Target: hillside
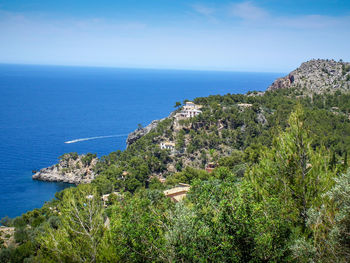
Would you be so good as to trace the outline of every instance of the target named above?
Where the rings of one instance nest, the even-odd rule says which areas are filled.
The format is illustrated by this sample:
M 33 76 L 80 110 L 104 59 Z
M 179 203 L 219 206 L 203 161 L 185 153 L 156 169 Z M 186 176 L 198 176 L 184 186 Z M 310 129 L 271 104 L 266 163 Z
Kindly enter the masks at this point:
M 278 88 L 269 88 L 265 93 L 230 94 L 196 98 L 191 102 L 176 103 L 176 109 L 167 117 L 137 130 L 128 137 L 128 146 L 126 150 L 113 152 L 97 160 L 91 153 L 81 157 L 73 153 L 64 155 L 58 165 L 50 168 L 65 178 L 75 175 L 79 183 L 88 174 L 94 178 L 91 182 L 57 193 L 55 199 L 48 202 L 41 208 L 30 211 L 13 220 L 6 218 L 1 221 L 9 227 L 15 227 L 15 232 L 3 239 L 3 245 L 10 239 L 16 241 L 14 246 L 1 245 L 0 262 L 225 262 L 350 262 L 349 234 L 350 172 L 348 168 L 348 153 L 350 149 L 350 95 L 344 87 L 348 74 L 347 63 L 321 60 L 305 62 L 301 67 L 288 75 L 290 84 L 283 84 L 287 78 L 276 80 Z M 325 62 L 329 73 L 320 79 L 322 68 Z M 170 195 L 176 191 L 182 191 L 179 198 Z M 338 75 L 340 68 L 347 72 Z

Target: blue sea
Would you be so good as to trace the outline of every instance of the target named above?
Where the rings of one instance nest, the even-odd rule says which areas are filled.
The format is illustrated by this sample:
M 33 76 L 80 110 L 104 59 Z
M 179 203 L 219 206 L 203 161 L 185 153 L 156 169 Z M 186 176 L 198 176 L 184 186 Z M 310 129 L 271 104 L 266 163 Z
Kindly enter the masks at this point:
M 139 124 L 146 125 L 155 119 L 163 118 L 173 111 L 175 102 L 202 96 L 232 93 L 245 93 L 251 90 L 265 90 L 282 73 L 256 73 L 159 70 L 44 66 L 12 65 L 0 65 L 0 218 L 6 216 L 14 217 L 33 209 L 41 207 L 44 202 L 54 198 L 54 194 L 70 185 L 35 181 L 31 179 L 32 171 L 55 164 L 59 156 L 67 152 L 89 153 L 97 153 L 99 157 L 119 149 L 124 150 L 126 146 L 126 134 L 134 130 Z M 93 138 L 68 144 L 64 142 L 83 138 Z

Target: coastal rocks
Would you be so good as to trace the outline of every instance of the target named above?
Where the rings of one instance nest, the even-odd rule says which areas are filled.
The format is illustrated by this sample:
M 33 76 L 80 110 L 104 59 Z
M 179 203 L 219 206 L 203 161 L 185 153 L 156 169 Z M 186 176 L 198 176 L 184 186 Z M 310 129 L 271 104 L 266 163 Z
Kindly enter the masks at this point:
M 2 246 L 6 248 L 7 248 L 11 246 L 15 246 L 16 242 L 15 241 L 14 234 L 15 232 L 15 228 L 13 227 L 0 226 L 0 251 Z
M 42 169 L 31 177 L 35 180 L 38 180 L 52 182 L 62 182 L 74 184 L 89 183 L 94 179 L 95 175 L 93 169 L 96 164 L 98 160 L 95 154 L 79 155 L 75 153 L 69 153 L 63 155 L 60 159 L 59 163 L 55 165 Z
M 287 88 L 295 88 L 302 89 L 306 90 L 310 92 L 321 93 L 326 91 L 330 91 L 339 89 L 348 90 L 350 87 L 350 63 L 339 61 L 338 63 L 334 60 L 324 60 L 318 59 L 316 60 L 311 60 L 307 62 L 301 64 L 301 66 L 286 76 L 278 79 L 274 81 L 272 85 L 268 89 L 268 91 Z

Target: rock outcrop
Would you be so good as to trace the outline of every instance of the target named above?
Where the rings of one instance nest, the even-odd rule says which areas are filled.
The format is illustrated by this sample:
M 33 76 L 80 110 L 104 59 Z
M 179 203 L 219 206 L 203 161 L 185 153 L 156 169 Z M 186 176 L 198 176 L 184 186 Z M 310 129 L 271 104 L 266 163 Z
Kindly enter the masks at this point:
M 136 129 L 135 131 L 129 134 L 126 141 L 127 145 L 128 146 L 147 134 L 152 130 L 156 128 L 161 121 L 165 119 L 164 117 L 163 119 L 157 120 L 153 120 L 150 124 L 145 127 Z
M 350 63 L 339 61 L 338 63 L 334 60 L 324 60 L 318 59 L 316 60 L 311 60 L 307 62 L 301 64 L 301 66 L 284 77 L 276 80 L 273 83 L 268 89 L 268 91 L 287 88 L 294 88 L 303 89 L 311 92 L 320 93 L 327 91 L 328 92 L 340 89 L 345 90 L 350 90 Z
M 153 120 L 150 124 L 145 127 L 136 129 L 135 131 L 130 133 L 127 138 L 126 143 L 128 147 L 130 145 L 142 137 L 146 135 L 152 130 L 156 128 L 160 122 L 168 118 L 170 118 L 174 117 L 175 113 L 175 111 L 168 116 L 168 117 L 157 120 Z
M 96 164 L 98 160 L 96 155 L 92 154 L 82 155 L 78 155 L 75 153 L 69 153 L 63 155 L 60 159 L 59 163 L 55 165 L 42 169 L 31 177 L 35 180 L 47 181 L 52 182 L 62 182 L 74 184 L 89 183 L 94 179 L 95 175 L 93 169 Z
M 15 229 L 16 228 L 12 227 L 0 226 L 0 249 L 2 244 L 5 248 L 7 248 L 12 246 L 14 247 L 16 246 L 16 242 L 14 237 Z

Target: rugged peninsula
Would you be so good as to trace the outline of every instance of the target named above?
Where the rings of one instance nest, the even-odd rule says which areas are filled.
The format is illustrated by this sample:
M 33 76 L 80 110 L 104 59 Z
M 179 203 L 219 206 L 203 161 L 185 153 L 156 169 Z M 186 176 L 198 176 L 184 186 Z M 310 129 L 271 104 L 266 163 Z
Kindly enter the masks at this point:
M 33 180 L 38 180 L 52 182 L 63 182 L 72 184 L 89 183 L 95 178 L 95 174 L 93 170 L 98 160 L 96 156 L 92 154 L 80 155 L 76 153 L 67 153 L 59 158 L 59 163 L 46 168 L 44 168 L 39 171 L 32 176 Z

